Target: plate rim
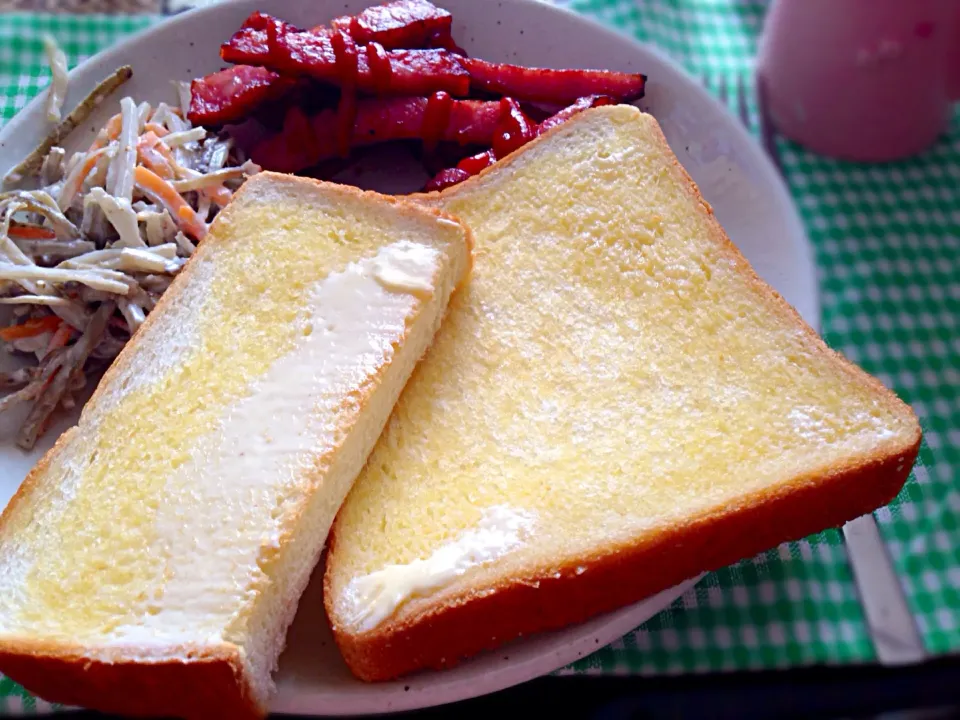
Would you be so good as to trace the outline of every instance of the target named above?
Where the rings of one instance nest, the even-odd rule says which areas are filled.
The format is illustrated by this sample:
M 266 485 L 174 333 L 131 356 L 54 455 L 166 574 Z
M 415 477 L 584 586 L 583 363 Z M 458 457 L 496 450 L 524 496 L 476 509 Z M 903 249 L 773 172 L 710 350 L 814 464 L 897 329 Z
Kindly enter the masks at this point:
M 282 697 L 280 693 L 271 701 L 270 712 L 279 716 L 348 717 L 419 710 L 474 699 L 507 689 L 551 674 L 602 649 L 666 609 L 709 574 L 704 573 L 631 605 L 596 616 L 579 623 L 532 636 L 542 638 L 554 634 L 558 640 L 573 629 L 591 630 L 566 643 L 576 655 L 549 669 L 544 669 L 544 658 L 550 651 L 543 652 L 522 662 L 508 661 L 499 669 L 488 671 L 479 678 L 468 676 L 436 689 L 429 686 L 420 691 L 413 685 L 422 677 L 437 677 L 448 671 L 425 671 L 391 682 L 406 685 L 411 691 L 397 694 L 384 702 L 381 698 L 338 700 L 330 702 L 320 690 L 302 692 L 296 697 Z M 637 623 L 631 612 L 646 603 L 652 607 L 644 609 L 646 618 Z M 506 644 L 489 653 L 508 652 L 515 644 L 528 642 L 527 637 Z M 473 658 L 466 658 L 463 662 L 469 663 Z

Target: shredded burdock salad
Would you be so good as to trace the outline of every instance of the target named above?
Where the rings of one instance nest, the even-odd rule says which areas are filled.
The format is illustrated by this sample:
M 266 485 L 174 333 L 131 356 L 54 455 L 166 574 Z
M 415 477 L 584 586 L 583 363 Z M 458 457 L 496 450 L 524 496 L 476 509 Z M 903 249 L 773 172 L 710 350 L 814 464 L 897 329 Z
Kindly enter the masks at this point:
M 31 450 L 58 409 L 75 407 L 75 394 L 110 364 L 156 304 L 206 234 L 212 220 L 246 178 L 260 169 L 234 149 L 232 142 L 188 122 L 189 90 L 177 83 L 178 104 L 152 104 L 123 97 L 118 112 L 104 126 L 87 149 L 68 156 L 61 143 L 102 101 L 131 75 L 130 68 L 121 68 L 93 91 L 25 161 L 7 175 L 0 197 L 0 304 L 11 307 L 7 327 L 0 327 L 0 341 L 7 352 L 37 360 L 12 372 L 0 372 L 0 387 L 8 393 L 0 400 L 0 412 L 29 401 L 33 405 L 19 430 L 17 445 Z M 63 95 L 62 81 L 50 90 Z

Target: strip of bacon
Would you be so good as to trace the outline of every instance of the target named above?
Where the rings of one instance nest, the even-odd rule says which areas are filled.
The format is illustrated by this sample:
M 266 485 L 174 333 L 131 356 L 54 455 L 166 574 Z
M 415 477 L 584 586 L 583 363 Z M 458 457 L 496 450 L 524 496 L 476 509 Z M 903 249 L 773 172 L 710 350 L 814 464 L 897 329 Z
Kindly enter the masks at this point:
M 549 130 L 565 122 L 580 112 L 587 109 L 608 105 L 617 104 L 616 98 L 605 95 L 593 95 L 580 98 L 575 102 L 539 123 L 536 134 L 538 136 L 543 134 Z
M 242 120 L 264 103 L 278 98 L 294 86 L 296 81 L 281 76 L 265 68 L 240 65 L 194 80 L 191 84 L 191 101 L 188 115 L 190 122 L 196 125 L 215 126 Z
M 497 127 L 492 144 L 493 157 L 500 158 L 504 157 L 536 137 L 538 126 L 525 114 L 516 100 L 512 98 L 502 98 L 501 103 L 501 117 Z
M 643 97 L 646 79 L 645 75 L 598 70 L 530 68 L 489 62 L 475 58 L 463 58 L 461 61 L 470 74 L 472 88 L 499 95 L 512 97 L 523 102 L 535 102 L 556 105 L 567 105 L 584 96 L 603 95 L 611 97 L 620 102 L 631 101 Z
M 458 55 L 439 49 L 403 49 L 381 52 L 382 45 L 372 40 L 367 46 L 357 46 L 357 89 L 361 92 L 380 95 L 425 95 L 443 90 L 457 97 L 469 94 L 470 78 Z M 273 19 L 266 30 L 243 28 L 221 48 L 221 56 L 229 62 L 264 66 L 283 75 L 306 76 L 319 81 L 340 86 L 343 81 L 331 32 L 301 31 L 281 21 Z
M 472 177 L 473 173 L 458 167 L 443 169 L 427 184 L 424 190 L 428 192 L 433 191 L 438 191 L 458 184 Z
M 338 154 L 344 158 L 348 157 L 352 143 L 352 131 L 356 118 L 356 89 L 359 77 L 359 52 L 356 43 L 350 34 L 341 30 L 335 30 L 332 36 L 332 43 L 336 66 L 336 73 L 341 90 L 337 111 L 338 120 L 337 135 Z M 370 72 L 371 77 L 375 76 L 384 85 L 388 84 L 391 71 L 388 60 L 383 57 L 383 50 L 371 55 L 369 61 L 378 58 L 373 67 L 382 69 L 382 73 Z
M 286 122 L 284 132 L 261 141 L 251 152 L 252 159 L 266 169 L 282 172 L 297 172 L 338 154 L 337 139 L 338 116 L 334 110 L 325 110 L 309 119 L 309 123 Z M 422 140 L 426 133 L 433 134 L 435 129 L 425 127 L 430 99 L 424 97 L 384 99 L 362 99 L 358 101 L 350 146 L 356 147 L 394 140 Z M 502 114 L 500 101 L 451 100 L 445 126 L 439 134 L 439 140 L 464 145 L 490 145 Z
M 263 12 L 253 12 L 230 40 L 221 47 L 221 56 L 228 62 L 279 69 L 288 75 L 304 75 L 342 86 L 356 84 L 361 90 L 381 94 L 413 95 L 430 93 L 440 88 L 464 96 L 470 87 L 467 75 L 458 62 L 439 53 L 424 54 L 408 52 L 386 54 L 384 48 L 416 48 L 422 46 L 460 51 L 450 36 L 452 16 L 426 0 L 397 0 L 385 5 L 369 8 L 355 17 L 342 17 L 332 22 L 333 30 L 318 25 L 308 32 Z M 291 86 L 288 81 L 246 68 L 237 68 L 229 76 L 217 75 L 194 82 L 195 95 L 200 96 L 196 116 L 212 123 L 236 121 L 255 111 L 258 104 L 284 94 Z M 333 43 L 334 30 L 348 30 L 354 39 L 369 44 L 369 49 L 362 49 L 355 77 L 343 77 L 343 58 L 338 59 Z M 228 83 L 249 76 L 252 86 L 244 92 Z M 348 122 L 348 113 L 341 113 Z
M 252 12 L 237 32 L 221 47 L 221 57 L 228 62 L 240 64 L 265 64 L 270 52 L 268 30 L 281 33 L 301 32 L 330 37 L 333 30 L 344 30 L 359 44 L 377 43 L 387 50 L 399 49 L 440 48 L 462 53 L 450 36 L 452 17 L 448 11 L 438 8 L 426 0 L 397 0 L 387 4 L 368 8 L 355 17 L 347 16 L 335 19 L 332 24 L 332 29 L 319 26 L 307 31 L 262 12 Z
M 241 28 L 225 43 L 221 45 L 220 54 L 222 59 L 226 62 L 237 64 L 262 65 L 269 61 L 269 50 L 266 30 L 250 28 Z
M 256 12 L 249 16 L 243 25 L 228 41 L 221 45 L 220 54 L 224 61 L 237 64 L 264 65 L 269 61 L 271 38 L 282 33 L 310 33 L 329 37 L 331 33 L 329 29 L 321 27 L 306 31 L 268 14 Z
M 437 7 L 427 0 L 396 0 L 385 4 L 367 8 L 357 15 L 352 17 L 348 16 L 335 19 L 332 24 L 333 29 L 347 31 L 359 45 L 376 41 L 386 49 L 417 48 L 424 47 L 431 36 L 437 31 L 446 31 L 448 35 L 452 24 L 452 15 L 447 11 Z
M 580 112 L 587 109 L 617 103 L 614 98 L 607 96 L 588 96 L 582 98 L 532 128 L 529 124 L 529 119 L 521 110 L 516 100 L 505 98 L 501 101 L 501 112 L 497 124 L 491 149 L 463 159 L 455 167 L 442 170 L 425 186 L 424 191 L 438 191 L 459 183 L 475 175 L 536 137 L 561 124 Z
M 265 30 L 270 23 L 273 17 L 268 14 L 257 11 L 250 14 L 240 28 L 248 28 L 256 30 Z

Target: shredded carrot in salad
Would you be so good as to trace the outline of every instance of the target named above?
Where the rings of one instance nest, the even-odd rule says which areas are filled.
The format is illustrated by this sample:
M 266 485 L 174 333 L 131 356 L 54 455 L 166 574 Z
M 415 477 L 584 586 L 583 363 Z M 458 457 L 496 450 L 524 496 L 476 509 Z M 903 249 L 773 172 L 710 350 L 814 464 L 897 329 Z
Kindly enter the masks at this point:
M 170 131 L 165 127 L 152 122 L 149 122 L 144 125 L 145 130 L 153 133 L 159 137 L 163 137 L 170 134 Z
M 48 354 L 53 351 L 67 345 L 75 330 L 68 323 L 61 322 L 53 334 L 48 345 L 46 353 Z
M 116 140 L 119 135 L 122 125 L 122 119 L 120 113 L 110 118 L 102 130 L 98 134 L 89 150 L 92 151 L 100 149 L 104 147 L 110 142 Z
M 146 133 L 139 138 L 137 149 L 139 162 L 144 166 L 159 176 L 166 179 L 172 179 L 174 175 L 173 166 L 175 162 L 169 151 L 165 153 L 157 147 L 161 142 L 156 134 L 151 131 Z
M 101 157 L 105 156 L 106 148 L 100 148 L 94 151 L 90 152 L 86 156 L 65 179 L 61 190 L 59 203 L 62 209 L 68 207 L 81 192 L 85 180 L 94 169 Z
M 8 236 L 14 238 L 32 240 L 38 240 L 42 239 L 51 240 L 56 238 L 56 233 L 48 228 L 29 225 L 16 225 L 8 227 Z
M 32 337 L 53 331 L 59 328 L 62 322 L 57 316 L 49 315 L 41 318 L 32 318 L 21 324 L 10 326 L 0 329 L 0 337 L 7 342 L 18 339 Z
M 212 201 L 216 203 L 221 207 L 225 207 L 229 202 L 231 200 L 232 194 L 226 187 L 219 186 L 210 191 L 206 191 Z
M 135 181 L 145 194 L 157 198 L 174 217 L 183 231 L 191 235 L 197 240 L 202 240 L 207 231 L 207 227 L 194 210 L 169 183 L 155 173 L 143 166 L 138 166 L 135 171 Z

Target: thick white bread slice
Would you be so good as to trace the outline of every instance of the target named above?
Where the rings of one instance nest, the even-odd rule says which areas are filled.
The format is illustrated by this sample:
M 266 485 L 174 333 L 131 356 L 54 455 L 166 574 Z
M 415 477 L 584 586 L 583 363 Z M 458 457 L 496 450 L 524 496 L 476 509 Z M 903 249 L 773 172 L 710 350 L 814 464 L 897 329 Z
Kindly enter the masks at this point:
M 249 180 L 217 220 L 197 252 L 102 381 L 75 428 L 69 430 L 29 476 L 0 520 L 0 670 L 46 699 L 127 715 L 242 718 L 264 714 L 284 637 L 337 510 L 378 437 L 399 394 L 439 326 L 454 287 L 464 280 L 471 262 L 469 230 L 438 211 L 336 185 L 264 173 Z
M 856 517 L 893 499 L 911 469 L 921 438 L 913 412 L 875 380 L 829 349 L 784 301 L 759 279 L 728 239 L 671 151 L 653 118 L 625 105 L 587 111 L 467 183 L 421 201 L 459 216 L 476 234 L 476 262 L 469 288 L 454 300 L 442 333 L 409 382 L 380 441 L 334 523 L 325 579 L 326 605 L 338 643 L 352 671 L 365 680 L 385 679 L 423 667 L 442 667 L 521 635 L 565 625 L 643 598 L 700 573 Z

